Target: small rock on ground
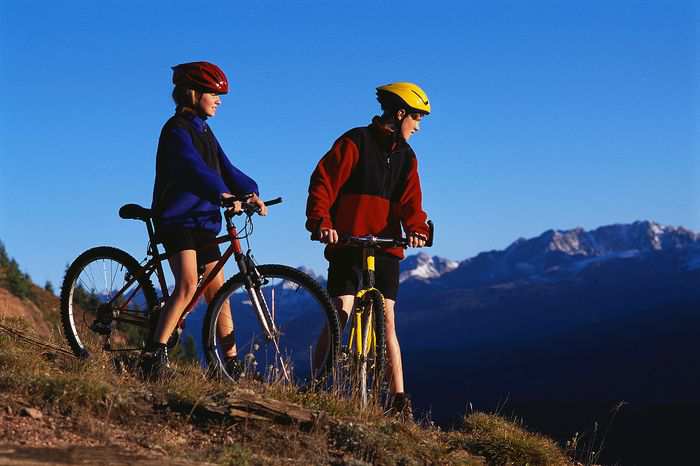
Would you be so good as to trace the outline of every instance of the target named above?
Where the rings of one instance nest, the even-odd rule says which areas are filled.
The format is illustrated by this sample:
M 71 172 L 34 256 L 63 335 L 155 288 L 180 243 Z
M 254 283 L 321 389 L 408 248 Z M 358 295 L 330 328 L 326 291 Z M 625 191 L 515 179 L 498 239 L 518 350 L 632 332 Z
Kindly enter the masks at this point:
M 35 408 L 30 408 L 24 407 L 20 409 L 19 414 L 21 416 L 31 417 L 33 419 L 40 419 L 44 416 L 43 415 L 41 411 Z

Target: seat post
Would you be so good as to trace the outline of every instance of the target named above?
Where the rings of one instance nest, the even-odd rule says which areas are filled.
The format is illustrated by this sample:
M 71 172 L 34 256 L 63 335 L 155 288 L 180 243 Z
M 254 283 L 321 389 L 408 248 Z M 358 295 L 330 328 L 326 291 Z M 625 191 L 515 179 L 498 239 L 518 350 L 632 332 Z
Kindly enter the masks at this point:
M 148 218 L 145 223 L 146 223 L 151 251 L 151 253 L 155 262 L 156 272 L 161 290 L 162 295 L 165 300 L 168 296 L 168 291 L 163 269 L 159 255 L 156 236 L 154 231 L 154 227 L 152 222 L 152 218 Z

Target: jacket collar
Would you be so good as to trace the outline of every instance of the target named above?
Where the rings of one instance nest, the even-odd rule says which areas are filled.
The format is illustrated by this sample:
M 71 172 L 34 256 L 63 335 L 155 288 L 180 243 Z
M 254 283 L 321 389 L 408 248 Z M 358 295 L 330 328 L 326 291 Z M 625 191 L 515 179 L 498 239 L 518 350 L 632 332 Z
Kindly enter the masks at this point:
M 208 126 L 206 120 L 197 115 L 193 112 L 189 111 L 180 111 L 177 115 L 182 117 L 187 120 L 191 122 L 191 123 L 197 131 L 199 133 L 203 133 Z
M 400 131 L 391 131 L 382 126 L 379 116 L 373 116 L 372 122 L 369 126 L 370 131 L 377 141 L 382 149 L 388 152 L 392 152 L 396 150 L 407 143 L 401 135 Z

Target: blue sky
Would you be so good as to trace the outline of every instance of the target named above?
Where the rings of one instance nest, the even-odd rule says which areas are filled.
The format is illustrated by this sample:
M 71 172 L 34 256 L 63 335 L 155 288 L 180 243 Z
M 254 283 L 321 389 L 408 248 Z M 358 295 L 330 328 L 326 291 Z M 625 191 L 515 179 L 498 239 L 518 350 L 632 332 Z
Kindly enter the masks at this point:
M 196 2 L 30 2 L 5 0 L 0 7 L 0 81 L 4 104 L 0 113 L 0 240 L 36 282 L 60 282 L 65 265 L 87 247 L 105 244 L 118 246 L 142 259 L 145 249 L 145 231 L 140 223 L 118 219 L 118 206 L 128 202 L 150 204 L 159 130 L 174 108 L 170 99 L 170 65 L 204 59 L 217 63 L 228 73 L 231 90 L 211 125 L 233 163 L 257 180 L 265 197 L 284 196 L 285 204 L 271 209 L 270 217 L 257 221 L 253 245 L 259 262 L 279 262 L 325 270 L 321 246 L 310 242 L 303 228 L 305 198 L 310 172 L 335 139 L 347 129 L 366 124 L 377 111 L 374 87 L 402 79 L 419 83 L 430 95 L 434 111 L 411 142 L 419 157 L 426 210 L 437 225 L 437 242 L 431 253 L 462 260 L 484 250 L 504 248 L 517 237 L 532 237 L 547 229 L 588 228 L 643 219 L 699 230 L 698 195 L 698 47 L 696 2 L 668 1 L 566 2 L 562 1 L 430 2 L 220 2 L 204 12 Z

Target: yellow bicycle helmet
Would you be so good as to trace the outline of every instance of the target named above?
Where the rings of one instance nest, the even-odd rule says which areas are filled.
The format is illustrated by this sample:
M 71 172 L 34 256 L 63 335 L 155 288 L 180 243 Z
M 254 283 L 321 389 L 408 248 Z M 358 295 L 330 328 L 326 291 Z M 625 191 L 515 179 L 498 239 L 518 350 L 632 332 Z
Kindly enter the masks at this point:
M 416 84 L 408 82 L 397 82 L 378 87 L 377 92 L 378 98 L 381 99 L 382 93 L 388 93 L 399 97 L 411 110 L 422 113 L 429 114 L 431 111 L 431 107 L 426 93 Z

